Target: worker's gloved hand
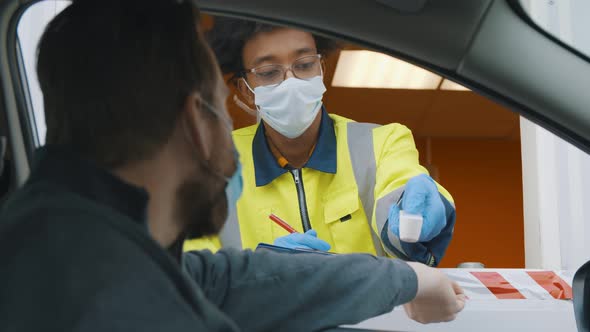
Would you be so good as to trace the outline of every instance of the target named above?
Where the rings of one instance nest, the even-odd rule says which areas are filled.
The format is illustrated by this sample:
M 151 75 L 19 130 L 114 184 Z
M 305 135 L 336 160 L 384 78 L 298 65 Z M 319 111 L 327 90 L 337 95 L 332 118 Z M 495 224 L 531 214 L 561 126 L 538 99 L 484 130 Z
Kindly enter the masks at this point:
M 443 230 L 447 223 L 444 204 L 441 198 L 434 180 L 429 176 L 425 174 L 421 174 L 412 178 L 407 182 L 403 198 L 401 204 L 401 209 L 412 214 L 419 214 L 423 216 L 423 222 L 419 242 L 427 242 L 433 239 Z M 399 237 L 399 214 L 400 208 L 396 203 L 390 209 L 388 218 L 389 222 L 389 227 L 393 234 Z
M 326 251 L 330 250 L 331 246 L 326 242 L 318 238 L 317 237 L 317 232 L 314 230 L 310 230 L 303 234 L 299 233 L 294 233 L 275 239 L 274 245 L 293 249 L 294 248 L 299 248 L 315 250 Z

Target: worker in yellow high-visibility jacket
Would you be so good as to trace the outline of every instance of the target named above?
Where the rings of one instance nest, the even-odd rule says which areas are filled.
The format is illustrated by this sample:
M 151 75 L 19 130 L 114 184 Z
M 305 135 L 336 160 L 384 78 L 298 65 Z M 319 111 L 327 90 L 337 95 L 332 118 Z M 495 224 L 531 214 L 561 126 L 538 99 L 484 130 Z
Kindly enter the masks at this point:
M 243 165 L 244 191 L 219 237 L 195 240 L 185 244 L 185 250 L 220 247 L 255 248 L 260 241 L 290 247 L 301 247 L 342 253 L 363 252 L 417 261 L 433 266 L 440 262 L 451 239 L 455 221 L 454 203 L 450 194 L 427 175 L 428 171 L 419 164 L 418 155 L 411 133 L 405 126 L 396 123 L 382 126 L 356 122 L 327 112 L 321 103 L 324 92 L 322 55 L 329 49 L 327 41 L 304 31 L 218 17 L 208 37 L 224 73 L 234 73 L 233 80 L 245 101 L 236 100 L 245 109 L 259 117 L 259 124 L 234 131 L 233 137 Z M 418 242 L 404 242 L 399 238 L 400 210 L 424 216 Z M 299 232 L 291 234 L 267 218 L 272 212 L 293 226 Z

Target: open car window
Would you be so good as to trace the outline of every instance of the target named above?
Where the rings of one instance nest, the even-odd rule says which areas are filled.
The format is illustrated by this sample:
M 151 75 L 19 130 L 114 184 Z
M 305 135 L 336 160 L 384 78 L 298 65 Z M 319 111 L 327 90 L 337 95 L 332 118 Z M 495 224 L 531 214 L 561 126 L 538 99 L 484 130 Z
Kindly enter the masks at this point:
M 440 75 L 394 57 L 349 43 L 340 43 L 338 49 L 325 55 L 324 83 L 327 89 L 323 101 L 327 112 L 357 121 L 381 124 L 401 123 L 412 131 L 421 162 L 435 179 L 449 190 L 459 208 L 454 238 L 440 266 L 454 267 L 463 262 L 481 261 L 486 267 L 507 268 L 521 268 L 525 267 L 522 172 L 519 115 Z M 19 25 L 19 37 L 24 59 L 27 87 L 31 97 L 30 110 L 37 146 L 44 144 L 45 130 L 42 98 L 35 73 L 36 47 L 44 26 L 51 18 L 68 5 L 67 1 L 44 1 L 34 5 L 25 12 Z M 256 118 L 247 113 L 234 102 L 234 96 L 246 101 L 233 84 L 228 83 L 231 93 L 226 103 L 236 129 L 256 124 Z M 215 21 L 215 16 L 204 15 L 204 25 Z M 472 194 L 481 191 L 480 195 Z
M 488 267 L 508 267 L 521 268 L 525 266 L 523 194 L 523 155 L 521 141 L 521 121 L 517 114 L 444 77 L 394 57 L 349 43 L 342 43 L 340 49 L 325 57 L 326 68 L 324 80 L 328 90 L 323 101 L 328 112 L 358 121 L 382 124 L 401 123 L 411 130 L 420 154 L 420 161 L 438 181 L 448 188 L 460 207 L 455 237 L 441 266 L 454 267 L 464 261 L 480 261 Z M 69 1 L 42 1 L 31 6 L 23 15 L 18 27 L 18 35 L 23 60 L 25 89 L 30 97 L 29 111 L 37 147 L 44 144 L 45 130 L 42 98 L 35 71 L 37 43 L 47 22 L 68 5 Z M 229 83 L 232 92 L 226 102 L 236 128 L 256 124 L 256 118 L 243 111 L 232 99 L 240 93 Z M 215 17 L 206 15 L 204 22 L 214 21 Z

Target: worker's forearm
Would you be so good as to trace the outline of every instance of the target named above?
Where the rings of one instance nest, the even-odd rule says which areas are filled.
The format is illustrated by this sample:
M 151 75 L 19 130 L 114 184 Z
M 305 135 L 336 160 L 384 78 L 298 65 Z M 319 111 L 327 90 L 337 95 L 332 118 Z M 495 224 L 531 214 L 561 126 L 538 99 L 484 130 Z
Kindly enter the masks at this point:
M 410 243 L 400 240 L 398 236 L 394 234 L 389 225 L 389 219 L 384 223 L 380 230 L 380 237 L 384 247 L 389 255 L 406 260 L 419 262 L 431 266 L 437 266 L 443 257 L 451 241 L 456 218 L 454 205 L 446 199 L 443 195 L 440 195 L 444 205 L 446 222 L 445 226 L 440 233 L 431 240 L 426 242 L 420 242 Z
M 431 240 L 427 242 L 409 243 L 400 241 L 403 251 L 407 256 L 409 260 L 423 263 L 430 266 L 437 266 L 443 258 L 452 238 L 456 217 L 454 206 L 445 198 L 441 195 L 445 208 L 446 224 L 442 231 Z

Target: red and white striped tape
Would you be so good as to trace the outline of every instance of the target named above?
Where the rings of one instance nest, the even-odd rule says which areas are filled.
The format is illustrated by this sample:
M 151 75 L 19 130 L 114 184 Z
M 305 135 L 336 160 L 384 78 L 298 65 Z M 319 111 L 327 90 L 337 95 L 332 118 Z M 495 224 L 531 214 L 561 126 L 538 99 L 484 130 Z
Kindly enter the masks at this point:
M 464 290 L 468 298 L 473 299 L 537 299 L 544 300 L 563 299 L 567 300 L 572 299 L 571 279 L 567 273 L 542 270 L 493 269 L 441 269 L 453 280 L 457 282 Z

